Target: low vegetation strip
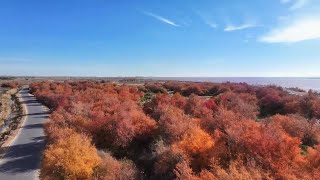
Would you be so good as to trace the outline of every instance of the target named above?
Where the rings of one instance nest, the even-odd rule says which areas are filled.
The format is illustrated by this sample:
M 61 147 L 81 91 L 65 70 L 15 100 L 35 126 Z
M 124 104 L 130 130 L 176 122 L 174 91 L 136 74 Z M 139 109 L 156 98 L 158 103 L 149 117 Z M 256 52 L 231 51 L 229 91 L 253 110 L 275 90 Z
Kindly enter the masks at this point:
M 18 89 L 11 89 L 6 91 L 2 97 L 1 102 L 5 102 L 2 104 L 5 105 L 4 109 L 6 110 L 2 119 L 0 127 L 0 146 L 2 146 L 6 141 L 13 131 L 17 129 L 20 123 L 23 113 L 23 109 L 18 97 Z
M 48 143 L 44 153 L 40 177 L 47 180 L 56 179 L 217 179 L 317 179 L 320 175 L 320 99 L 317 93 L 310 91 L 302 95 L 295 95 L 288 93 L 284 88 L 273 86 L 253 86 L 243 83 L 189 83 L 181 82 L 149 83 L 144 85 L 134 86 L 91 81 L 73 82 L 51 82 L 46 81 L 31 84 L 31 91 L 38 99 L 52 109 L 50 120 L 45 126 Z
M 0 126 L 4 124 L 4 121 L 8 119 L 11 113 L 12 101 L 12 96 L 17 93 L 17 89 L 9 89 L 5 90 L 0 94 Z

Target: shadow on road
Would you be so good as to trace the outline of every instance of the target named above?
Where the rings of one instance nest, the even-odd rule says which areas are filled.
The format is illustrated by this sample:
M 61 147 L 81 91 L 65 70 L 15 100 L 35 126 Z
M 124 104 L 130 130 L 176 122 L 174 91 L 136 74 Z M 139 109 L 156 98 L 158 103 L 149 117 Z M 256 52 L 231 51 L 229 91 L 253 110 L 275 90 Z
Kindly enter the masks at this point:
M 25 122 L 16 138 L 13 142 L 9 147 L 0 148 L 0 155 L 1 159 L 0 168 L 0 179 L 16 179 L 17 175 L 21 175 L 21 174 L 39 169 L 43 150 L 44 150 L 45 146 L 45 137 L 41 130 L 45 121 L 48 117 L 50 112 L 44 112 L 42 108 L 34 107 L 37 106 L 41 106 L 41 104 L 36 100 L 34 96 L 28 94 L 28 89 L 23 89 L 21 92 L 23 100 L 22 103 L 26 105 L 29 113 L 22 116 L 28 116 Z M 33 176 L 34 172 L 27 175 L 29 176 Z
M 43 116 L 33 117 L 36 119 L 48 119 L 49 117 L 49 115 L 45 115 Z
M 44 118 L 45 119 L 49 118 L 50 113 L 48 110 L 47 112 L 39 113 L 31 113 L 23 115 L 18 115 L 21 117 L 26 116 L 30 116 L 35 119 L 40 119 Z
M 28 95 L 24 95 L 19 97 L 23 98 L 34 98 L 32 96 Z
M 0 165 L 0 172 L 8 174 L 12 174 L 19 173 L 27 172 L 38 169 L 40 164 L 32 163 L 29 162 L 40 162 L 41 155 L 39 154 L 44 149 L 45 145 L 44 137 L 36 137 L 38 138 L 33 138 L 32 142 L 27 144 L 23 144 L 11 146 L 8 152 L 4 154 L 3 158 L 7 159 L 7 161 Z M 35 152 L 39 152 L 39 153 L 35 153 Z
M 37 106 L 43 106 L 40 104 L 28 104 L 28 106 L 36 107 Z
M 26 100 L 21 102 L 22 104 L 31 105 L 29 104 L 36 105 L 34 104 L 38 105 L 41 105 L 38 101 L 31 99 L 33 100 Z
M 22 128 L 27 129 L 32 129 L 39 128 L 43 128 L 43 124 L 30 124 L 32 125 L 27 125 L 22 127 Z
M 28 116 L 33 116 L 46 115 L 48 116 L 49 114 L 49 112 L 43 112 L 41 113 L 29 113 L 25 115 Z
M 40 141 L 45 140 L 46 136 L 41 136 L 37 137 L 31 139 L 34 141 Z

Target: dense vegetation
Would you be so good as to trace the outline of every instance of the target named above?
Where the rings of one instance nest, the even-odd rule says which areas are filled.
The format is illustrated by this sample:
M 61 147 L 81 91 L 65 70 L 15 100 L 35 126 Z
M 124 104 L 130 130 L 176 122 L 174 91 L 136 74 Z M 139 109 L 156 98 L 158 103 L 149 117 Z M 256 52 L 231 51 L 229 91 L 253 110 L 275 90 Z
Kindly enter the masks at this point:
M 45 130 L 48 137 L 48 144 L 44 154 L 40 178 L 45 179 L 193 179 L 315 179 L 320 177 L 320 97 L 314 92 L 310 91 L 303 96 L 291 95 L 280 87 L 257 87 L 242 83 L 238 84 L 228 83 L 221 84 L 207 83 L 182 83 L 178 82 L 150 83 L 140 86 L 120 85 L 85 81 L 86 82 L 48 82 L 32 83 L 31 92 L 43 103 L 52 109 L 51 120 L 46 126 Z

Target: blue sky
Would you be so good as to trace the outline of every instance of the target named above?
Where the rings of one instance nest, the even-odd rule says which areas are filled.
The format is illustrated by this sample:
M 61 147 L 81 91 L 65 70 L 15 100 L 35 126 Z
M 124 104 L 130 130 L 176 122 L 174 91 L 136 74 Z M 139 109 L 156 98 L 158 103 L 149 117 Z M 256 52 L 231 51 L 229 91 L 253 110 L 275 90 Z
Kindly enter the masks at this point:
M 320 76 L 320 0 L 163 0 L 44 0 L 0 0 L 0 75 L 35 75 L 98 76 L 230 76 Z

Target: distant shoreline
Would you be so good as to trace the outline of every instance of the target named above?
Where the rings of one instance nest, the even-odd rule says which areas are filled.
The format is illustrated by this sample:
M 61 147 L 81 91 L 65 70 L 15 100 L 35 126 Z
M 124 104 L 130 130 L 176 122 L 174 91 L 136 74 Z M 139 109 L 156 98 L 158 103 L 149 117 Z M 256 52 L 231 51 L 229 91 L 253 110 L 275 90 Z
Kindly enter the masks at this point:
M 121 81 L 125 83 L 134 82 L 142 83 L 146 82 L 155 81 L 174 81 L 197 82 L 204 82 L 223 83 L 227 82 L 240 83 L 246 83 L 252 85 L 273 85 L 280 86 L 286 88 L 299 88 L 307 91 L 311 89 L 311 90 L 320 91 L 320 77 L 144 77 L 140 76 L 130 77 L 92 77 L 86 76 L 88 77 L 72 76 L 7 76 L 0 78 L 2 80 L 8 80 L 12 78 L 16 78 L 18 80 L 22 80 L 24 79 L 29 81 L 36 80 L 56 80 L 60 81 L 69 80 L 94 80 L 117 81 Z

